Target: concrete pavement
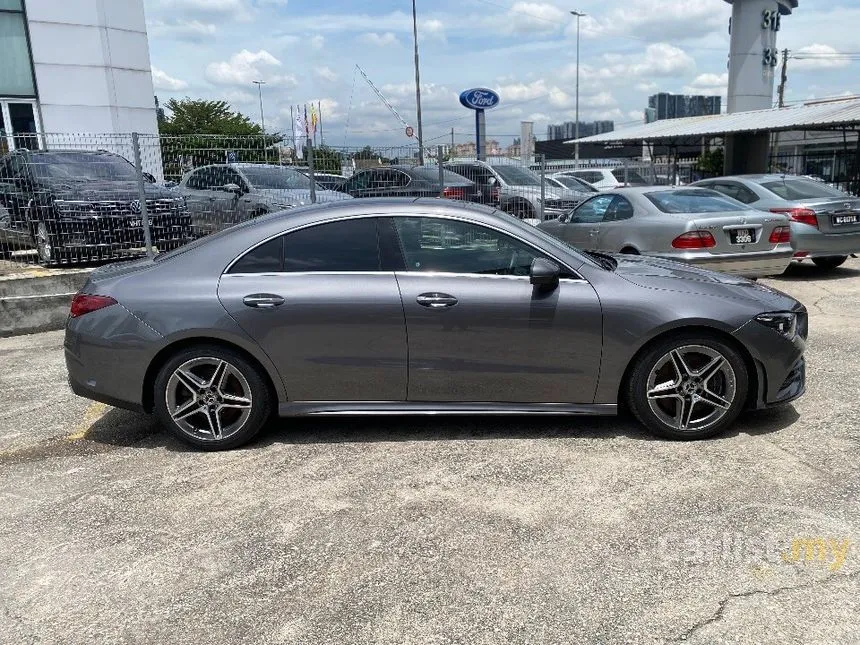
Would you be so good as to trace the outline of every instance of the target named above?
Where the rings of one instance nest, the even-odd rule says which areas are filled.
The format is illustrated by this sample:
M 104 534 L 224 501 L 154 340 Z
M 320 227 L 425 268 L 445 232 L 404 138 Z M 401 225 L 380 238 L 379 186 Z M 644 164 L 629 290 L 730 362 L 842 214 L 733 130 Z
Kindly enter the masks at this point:
M 254 444 L 238 451 L 209 454 L 190 450 L 160 431 L 151 419 L 78 399 L 67 391 L 59 332 L 0 340 L 0 482 L 0 643 L 390 643 L 431 644 L 605 642 L 654 643 L 850 643 L 860 639 L 860 477 L 857 464 L 860 375 L 860 261 L 828 276 L 807 265 L 768 283 L 801 299 L 810 308 L 809 393 L 791 408 L 746 415 L 727 436 L 693 444 L 654 440 L 628 419 L 467 418 L 459 419 L 317 419 L 277 422 Z

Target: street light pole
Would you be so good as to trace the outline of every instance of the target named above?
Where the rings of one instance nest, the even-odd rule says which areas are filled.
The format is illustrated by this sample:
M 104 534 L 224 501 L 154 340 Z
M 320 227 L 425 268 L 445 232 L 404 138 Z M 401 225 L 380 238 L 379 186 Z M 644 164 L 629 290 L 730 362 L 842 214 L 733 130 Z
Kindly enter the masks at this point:
M 576 17 L 577 24 L 576 37 L 576 79 L 575 102 L 575 166 L 579 167 L 579 113 L 579 79 L 580 57 L 580 18 L 587 14 L 577 11 L 569 12 Z
M 420 89 L 419 56 L 417 30 L 416 0 L 412 0 L 413 27 L 414 47 L 414 61 L 415 73 L 416 95 L 417 119 L 417 133 L 419 150 L 418 151 L 419 158 L 418 159 L 419 165 L 424 165 L 423 134 Z
M 262 80 L 255 80 L 251 82 L 258 86 L 258 87 L 261 121 L 261 124 L 263 136 L 264 157 L 267 163 L 267 154 L 266 133 L 264 115 L 263 109 L 262 86 L 266 82 Z

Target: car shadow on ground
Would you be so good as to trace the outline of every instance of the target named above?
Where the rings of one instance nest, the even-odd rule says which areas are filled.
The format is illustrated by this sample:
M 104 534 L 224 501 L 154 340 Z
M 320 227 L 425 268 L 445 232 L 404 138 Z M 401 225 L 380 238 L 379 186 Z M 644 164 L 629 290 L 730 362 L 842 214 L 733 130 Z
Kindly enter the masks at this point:
M 465 440 L 472 441 L 514 439 L 606 439 L 621 437 L 643 441 L 665 441 L 651 435 L 629 415 L 623 413 L 617 417 L 511 416 L 471 416 L 425 417 L 403 416 L 318 417 L 314 418 L 272 419 L 257 438 L 240 450 L 264 449 L 273 445 L 349 443 L 451 441 Z M 78 454 L 101 452 L 117 448 L 165 448 L 172 451 L 185 452 L 197 450 L 174 437 L 160 427 L 154 417 L 117 409 L 111 409 L 85 432 L 80 443 Z M 793 406 L 744 413 L 732 428 L 715 440 L 727 440 L 742 435 L 762 435 L 776 432 L 792 425 L 800 418 Z M 64 452 L 72 449 L 71 444 Z
M 860 276 L 860 270 L 844 266 L 839 267 L 831 270 L 819 268 L 810 261 L 799 262 L 792 262 L 783 274 L 776 276 L 772 276 L 771 279 L 789 281 L 805 281 L 809 280 L 826 281 L 841 280 L 853 278 Z

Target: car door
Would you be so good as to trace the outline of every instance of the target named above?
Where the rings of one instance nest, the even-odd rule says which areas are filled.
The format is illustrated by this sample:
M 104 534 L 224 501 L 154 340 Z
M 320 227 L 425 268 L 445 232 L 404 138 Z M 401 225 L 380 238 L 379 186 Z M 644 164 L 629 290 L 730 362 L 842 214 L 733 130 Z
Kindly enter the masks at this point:
M 621 195 L 615 195 L 607 208 L 602 221 L 600 225 L 594 248 L 601 251 L 620 252 L 628 243 L 631 221 L 634 217 L 634 206 L 627 198 Z
M 613 199 L 614 195 L 598 194 L 580 204 L 574 209 L 553 222 L 546 222 L 540 226 L 548 232 L 576 247 L 587 250 L 596 248 L 600 231 L 600 226 L 607 210 Z
M 223 210 L 230 222 L 237 223 L 249 219 L 260 207 L 259 202 L 251 197 L 249 184 L 241 174 L 234 169 L 226 166 L 221 169 L 222 176 L 218 179 L 223 182 L 220 192 L 223 196 L 215 199 L 217 203 L 218 199 L 223 200 Z M 223 189 L 223 186 L 238 186 L 239 192 L 231 192 Z
M 548 292 L 530 285 L 529 270 L 535 257 L 554 258 L 527 243 L 490 226 L 430 215 L 422 217 L 380 217 L 382 239 L 386 235 L 385 220 L 389 218 L 403 254 L 404 268 L 396 273 L 401 293 L 409 344 L 408 397 L 409 401 L 545 403 L 592 403 L 600 366 L 602 335 L 602 315 L 598 298 L 590 284 L 565 267 L 558 288 Z
M 279 369 L 290 401 L 402 401 L 406 399 L 407 365 L 406 329 L 398 284 L 393 270 L 381 271 L 377 237 L 377 223 L 374 217 L 361 217 L 313 225 L 283 234 L 259 245 L 240 257 L 221 277 L 218 292 L 222 304 L 239 325 L 258 343 Z
M 182 192 L 186 199 L 192 223 L 192 228 L 195 235 L 199 236 L 217 231 L 233 222 L 230 217 L 233 195 L 222 190 L 225 179 L 222 166 L 205 166 L 192 172 L 182 187 Z

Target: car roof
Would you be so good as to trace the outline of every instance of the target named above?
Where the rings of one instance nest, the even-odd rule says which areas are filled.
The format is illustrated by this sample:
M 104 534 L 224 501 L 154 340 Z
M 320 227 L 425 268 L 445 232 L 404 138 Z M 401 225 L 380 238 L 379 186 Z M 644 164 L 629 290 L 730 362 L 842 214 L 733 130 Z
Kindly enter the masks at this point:
M 786 179 L 804 179 L 808 181 L 814 181 L 802 176 L 791 174 L 769 173 L 762 173 L 760 174 L 742 174 L 725 176 L 713 178 L 709 178 L 702 181 L 727 180 L 744 180 L 744 179 L 756 182 L 771 181 L 782 181 Z
M 599 194 L 633 194 L 642 195 L 655 192 L 667 192 L 672 191 L 676 192 L 699 191 L 707 191 L 716 193 L 705 187 L 697 186 L 668 186 L 654 185 L 652 186 L 643 186 L 619 187 L 605 191 Z

